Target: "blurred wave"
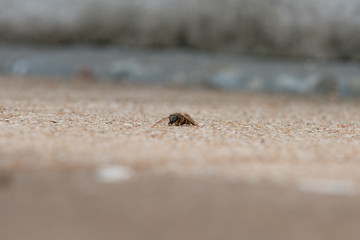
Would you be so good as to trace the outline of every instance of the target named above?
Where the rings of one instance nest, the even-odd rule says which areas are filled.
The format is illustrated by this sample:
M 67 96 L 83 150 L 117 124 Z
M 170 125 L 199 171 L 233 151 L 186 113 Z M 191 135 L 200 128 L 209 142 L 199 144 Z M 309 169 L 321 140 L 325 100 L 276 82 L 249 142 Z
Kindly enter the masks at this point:
M 355 0 L 319 0 L 315 1 L 309 0 L 101 0 L 0 0 L 0 40 L 48 43 L 79 43 L 120 44 L 124 46 L 151 47 L 185 47 L 208 50 L 277 55 L 297 57 L 319 57 L 347 59 L 359 59 L 360 53 L 360 2 Z

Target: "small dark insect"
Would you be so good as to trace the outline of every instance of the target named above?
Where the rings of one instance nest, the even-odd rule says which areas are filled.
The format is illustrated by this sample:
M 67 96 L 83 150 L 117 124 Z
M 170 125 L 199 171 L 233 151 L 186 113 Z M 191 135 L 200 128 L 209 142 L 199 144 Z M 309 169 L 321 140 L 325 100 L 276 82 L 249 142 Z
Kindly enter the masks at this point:
M 198 126 L 198 124 L 192 118 L 189 114 L 185 113 L 174 113 L 170 115 L 169 116 L 162 119 L 155 123 L 155 125 L 160 124 L 158 123 L 165 121 L 163 120 L 169 119 L 168 126 L 169 124 L 169 126 L 174 124 L 175 126 L 186 125 L 184 124 Z

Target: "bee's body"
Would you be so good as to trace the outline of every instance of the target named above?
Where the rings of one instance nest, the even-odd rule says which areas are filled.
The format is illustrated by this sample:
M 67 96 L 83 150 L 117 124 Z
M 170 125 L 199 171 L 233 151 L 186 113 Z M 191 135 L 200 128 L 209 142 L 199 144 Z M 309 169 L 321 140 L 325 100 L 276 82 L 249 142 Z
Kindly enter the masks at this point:
M 169 121 L 168 125 L 171 126 L 169 125 L 175 124 L 177 126 L 188 124 L 186 125 L 192 125 L 196 126 L 197 124 L 191 117 L 189 114 L 185 113 L 174 113 L 169 116 Z
M 168 124 L 169 126 L 174 124 L 176 126 L 187 125 L 191 125 L 198 126 L 198 124 L 192 118 L 189 114 L 185 113 L 174 113 L 167 117 L 162 119 L 155 124 L 155 125 L 159 123 L 168 118 L 169 120 Z

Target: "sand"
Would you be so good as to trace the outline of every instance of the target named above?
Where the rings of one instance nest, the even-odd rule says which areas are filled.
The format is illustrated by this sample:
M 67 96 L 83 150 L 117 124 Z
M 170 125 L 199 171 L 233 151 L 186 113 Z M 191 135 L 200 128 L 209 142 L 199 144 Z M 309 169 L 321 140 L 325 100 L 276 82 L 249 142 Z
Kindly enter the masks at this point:
M 107 164 L 117 164 L 141 171 L 151 170 L 189 174 L 214 174 L 253 179 L 269 178 L 279 180 L 291 180 L 306 177 L 342 178 L 358 180 L 360 175 L 360 129 L 360 101 L 354 100 L 304 98 L 276 95 L 264 95 L 234 92 L 224 92 L 212 90 L 186 89 L 118 85 L 76 81 L 54 81 L 30 79 L 3 78 L 1 79 L 0 100 L 0 168 L 5 169 L 35 169 L 91 167 Z M 189 113 L 201 126 L 170 127 L 165 123 L 153 126 L 156 121 L 177 111 Z
M 110 239 L 207 239 L 239 239 L 241 232 L 249 239 L 337 239 L 345 234 L 345 239 L 357 239 L 360 216 L 358 212 L 360 169 L 360 101 L 355 99 L 323 98 L 218 91 L 214 90 L 139 86 L 95 82 L 88 79 L 45 79 L 0 77 L 0 213 L 0 228 L 6 239 L 55 239 L 98 239 L 105 235 Z M 153 126 L 156 121 L 178 111 L 189 113 L 201 126 L 167 126 L 166 122 Z M 107 181 L 98 176 L 100 170 L 106 168 L 121 169 Z

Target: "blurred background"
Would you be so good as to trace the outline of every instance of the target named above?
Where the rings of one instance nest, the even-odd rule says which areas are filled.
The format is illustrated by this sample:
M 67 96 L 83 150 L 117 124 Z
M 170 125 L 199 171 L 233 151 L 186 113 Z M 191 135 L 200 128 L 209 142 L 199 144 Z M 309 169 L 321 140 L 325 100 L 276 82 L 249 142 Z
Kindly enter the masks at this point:
M 58 0 L 0 0 L 0 240 L 126 239 L 186 240 L 238 239 L 317 240 L 360 239 L 360 120 L 360 91 L 360 1 L 351 0 Z M 187 112 L 199 123 L 199 127 L 168 127 L 167 123 L 153 124 L 177 111 Z
M 360 55 L 360 2 L 355 0 L 312 1 L 306 0 L 153 0 L 0 0 L 0 73 L 11 75 L 35 75 L 82 76 L 114 81 L 127 81 L 151 84 L 169 84 L 255 91 L 286 92 L 301 94 L 314 94 L 324 95 L 335 93 L 344 96 L 360 96 L 360 87 L 358 62 Z

